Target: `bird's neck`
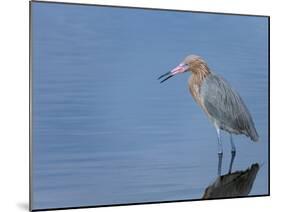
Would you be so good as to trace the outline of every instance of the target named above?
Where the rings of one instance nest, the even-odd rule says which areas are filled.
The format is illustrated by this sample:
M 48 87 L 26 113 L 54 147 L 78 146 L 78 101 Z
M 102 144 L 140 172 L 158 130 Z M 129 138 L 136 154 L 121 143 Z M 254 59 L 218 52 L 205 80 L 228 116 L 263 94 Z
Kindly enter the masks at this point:
M 207 75 L 211 73 L 209 68 L 207 64 L 205 63 L 199 63 L 201 64 L 197 64 L 193 67 L 192 67 L 191 71 L 193 76 L 201 79 L 205 78 Z
M 202 68 L 195 70 L 197 71 L 192 71 L 192 75 L 191 75 L 188 83 L 190 92 L 193 97 L 195 100 L 195 101 L 201 105 L 200 90 L 202 84 L 204 80 L 211 72 L 208 67 L 202 67 Z
M 202 65 L 201 67 L 196 69 L 197 70 L 191 71 L 192 73 L 190 81 L 190 83 L 197 85 L 200 87 L 201 87 L 201 85 L 204 80 L 211 72 L 208 67 L 209 66 Z

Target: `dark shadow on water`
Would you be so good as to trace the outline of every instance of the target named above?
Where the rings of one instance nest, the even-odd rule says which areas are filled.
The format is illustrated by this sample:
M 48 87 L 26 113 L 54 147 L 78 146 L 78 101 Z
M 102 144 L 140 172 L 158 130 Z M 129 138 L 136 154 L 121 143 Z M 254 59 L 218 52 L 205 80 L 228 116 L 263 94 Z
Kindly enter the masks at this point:
M 228 174 L 222 175 L 221 174 L 222 156 L 219 156 L 218 165 L 218 176 L 214 182 L 205 189 L 202 199 L 212 199 L 216 198 L 235 197 L 247 196 L 250 192 L 251 190 L 257 174 L 261 166 L 257 163 L 253 163 L 250 167 L 245 170 L 238 170 L 234 172 L 232 172 L 232 167 L 235 156 L 235 154 L 232 154 L 231 162 L 230 162 Z
M 28 203 L 20 202 L 22 203 L 17 203 L 18 208 L 20 208 L 22 210 L 29 211 L 29 204 Z

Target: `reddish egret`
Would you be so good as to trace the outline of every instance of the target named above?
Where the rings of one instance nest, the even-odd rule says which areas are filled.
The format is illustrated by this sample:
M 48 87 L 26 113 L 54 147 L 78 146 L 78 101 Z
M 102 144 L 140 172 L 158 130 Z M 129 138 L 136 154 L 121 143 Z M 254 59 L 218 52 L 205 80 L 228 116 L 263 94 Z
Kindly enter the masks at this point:
M 223 151 L 220 133 L 220 130 L 224 130 L 230 134 L 231 150 L 232 154 L 235 155 L 236 149 L 232 138 L 232 134 L 243 134 L 250 138 L 253 141 L 258 141 L 259 136 L 255 128 L 254 123 L 248 109 L 239 95 L 223 78 L 211 71 L 206 62 L 201 57 L 194 55 L 189 55 L 175 68 L 171 71 L 159 77 L 158 79 L 165 77 L 161 82 L 161 83 L 178 74 L 189 71 L 192 73 L 188 84 L 190 93 L 196 102 L 203 110 L 216 128 L 218 141 L 218 155 L 222 157 Z

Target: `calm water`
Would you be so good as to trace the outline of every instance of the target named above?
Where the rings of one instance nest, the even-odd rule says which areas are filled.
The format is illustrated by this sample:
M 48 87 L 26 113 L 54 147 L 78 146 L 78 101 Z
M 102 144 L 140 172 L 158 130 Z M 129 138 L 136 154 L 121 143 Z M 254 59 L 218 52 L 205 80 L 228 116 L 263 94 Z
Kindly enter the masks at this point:
M 37 3 L 33 3 L 33 145 L 33 209 L 144 202 L 201 198 L 206 188 L 216 180 L 218 163 L 216 131 L 201 110 L 194 102 L 187 89 L 188 74 L 175 77 L 162 84 L 157 81 L 158 76 L 168 71 L 180 62 L 188 54 L 198 54 L 205 58 L 211 68 L 229 81 L 241 95 L 252 114 L 260 139 L 260 143 L 254 143 L 244 136 L 234 136 L 238 152 L 233 165 L 233 171 L 245 170 L 254 163 L 259 163 L 261 167 L 256 176 L 250 195 L 266 194 L 268 190 L 268 136 L 267 37 L 267 19 L 260 17 L 228 16 L 222 15 L 141 10 Z M 227 173 L 231 156 L 229 138 L 226 133 L 222 135 L 224 150 L 222 174 Z

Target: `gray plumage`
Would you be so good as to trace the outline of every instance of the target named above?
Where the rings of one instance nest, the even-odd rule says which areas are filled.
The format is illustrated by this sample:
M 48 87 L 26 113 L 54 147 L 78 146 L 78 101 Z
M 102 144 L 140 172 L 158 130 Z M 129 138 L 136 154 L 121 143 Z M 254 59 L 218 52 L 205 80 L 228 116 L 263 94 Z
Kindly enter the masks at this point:
M 215 126 L 230 133 L 239 134 L 243 134 L 249 137 L 254 141 L 258 141 L 259 136 L 255 128 L 254 123 L 248 109 L 239 95 L 223 78 L 211 72 L 204 80 L 201 87 L 200 92 L 201 97 L 203 101 L 203 104 L 207 111 Z
M 188 82 L 189 91 L 194 99 L 204 111 L 215 126 L 217 132 L 218 144 L 218 152 L 219 156 L 222 156 L 223 152 L 220 130 L 225 130 L 230 134 L 231 150 L 233 156 L 236 152 L 236 148 L 232 138 L 232 134 L 243 134 L 249 137 L 254 141 L 258 141 L 259 136 L 255 128 L 253 120 L 248 109 L 239 95 L 223 78 L 213 73 L 206 62 L 199 56 L 195 55 L 189 55 L 177 66 L 172 70 L 160 76 L 158 79 L 161 79 L 160 83 L 162 83 L 176 75 L 187 72 L 192 72 Z

